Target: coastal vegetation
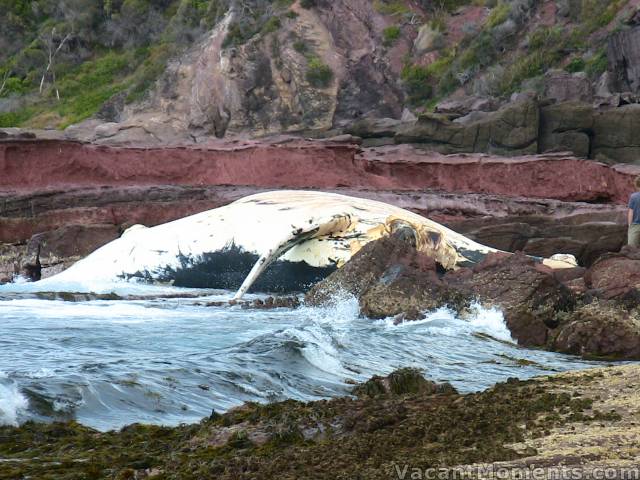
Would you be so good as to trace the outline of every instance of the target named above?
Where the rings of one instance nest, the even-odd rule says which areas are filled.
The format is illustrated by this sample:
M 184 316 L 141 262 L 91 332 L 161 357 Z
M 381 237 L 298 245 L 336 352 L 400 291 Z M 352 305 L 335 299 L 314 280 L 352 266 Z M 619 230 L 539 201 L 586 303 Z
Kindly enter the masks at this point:
M 0 20 L 0 126 L 64 127 L 94 116 L 109 120 L 109 103 L 135 104 L 141 102 L 165 71 L 170 60 L 194 45 L 216 26 L 231 7 L 234 13 L 223 44 L 224 49 L 233 49 L 274 36 L 272 50 L 276 53 L 296 29 L 297 7 L 321 12 L 330 6 L 315 0 L 303 0 L 296 6 L 294 0 L 252 0 L 239 6 L 227 0 L 68 0 L 62 3 L 45 0 L 1 0 L 0 9 L 6 13 Z M 420 25 L 430 26 L 434 36 L 428 57 L 415 46 L 404 54 L 404 67 L 395 73 L 395 81 L 404 91 L 407 104 L 414 109 L 428 109 L 460 88 L 471 94 L 506 98 L 514 92 L 541 88 L 541 77 L 550 69 L 562 69 L 571 73 L 584 72 L 593 83 L 607 68 L 605 45 L 609 34 L 627 27 L 619 14 L 628 1 L 581 0 L 577 2 L 555 1 L 557 21 L 541 20 L 543 5 L 539 0 L 460 0 L 420 1 L 420 10 L 403 0 L 374 0 L 371 6 L 373 12 L 388 18 L 388 23 L 377 33 L 380 44 L 389 50 L 403 43 L 410 46 Z M 333 80 L 334 74 L 311 41 L 298 37 L 291 41 L 295 50 L 304 54 L 307 60 L 306 80 L 312 88 L 326 88 Z M 290 68 L 277 53 L 273 54 L 279 67 Z M 454 25 L 461 14 L 464 18 L 462 27 Z M 289 36 L 276 37 L 286 28 Z
M 472 93 L 503 97 L 521 89 L 528 81 L 535 88 L 534 80 L 553 68 L 564 68 L 572 72 L 585 72 L 593 80 L 606 70 L 607 62 L 604 47 L 607 36 L 600 31 L 616 22 L 617 14 L 627 2 L 621 1 L 611 2 L 596 0 L 584 0 L 568 13 L 570 21 L 563 26 L 550 26 L 537 23 L 534 17 L 539 10 L 541 2 L 534 0 L 485 2 L 485 6 L 494 3 L 485 19 L 479 26 L 479 31 L 472 29 L 456 44 L 446 46 L 439 50 L 437 59 L 428 65 L 414 63 L 415 59 L 407 58 L 402 78 L 410 98 L 414 103 L 429 104 L 431 99 L 444 98 L 458 88 L 463 88 Z M 437 17 L 437 29 L 443 31 L 448 27 L 441 17 Z
M 12 126 L 28 121 L 35 126 L 48 123 L 52 120 L 62 127 L 96 114 L 104 103 L 116 94 L 126 92 L 128 101 L 137 100 L 164 69 L 164 64 L 170 56 L 188 44 L 215 21 L 217 13 L 208 3 L 188 0 L 173 1 L 153 1 L 141 0 L 107 1 L 73 0 L 63 3 L 44 1 L 15 1 L 3 0 L 0 10 L 8 13 L 0 19 L 0 41 L 5 43 L 0 54 L 0 70 L 7 78 L 7 84 L 1 94 L 6 106 L 0 110 L 0 126 Z
M 70 0 L 61 3 L 44 0 L 1 0 L 0 5 L 0 71 L 0 128 L 27 124 L 34 127 L 56 126 L 62 128 L 97 114 L 107 101 L 117 95 L 123 95 L 126 103 L 139 101 L 164 71 L 169 60 L 192 45 L 217 23 L 228 10 L 230 3 L 224 0 Z M 228 47 L 243 43 L 257 33 L 271 33 L 280 27 L 279 15 L 271 15 L 275 10 L 285 11 L 292 2 L 287 0 L 254 0 L 245 6 L 255 14 L 239 16 L 242 20 L 231 25 L 224 45 Z

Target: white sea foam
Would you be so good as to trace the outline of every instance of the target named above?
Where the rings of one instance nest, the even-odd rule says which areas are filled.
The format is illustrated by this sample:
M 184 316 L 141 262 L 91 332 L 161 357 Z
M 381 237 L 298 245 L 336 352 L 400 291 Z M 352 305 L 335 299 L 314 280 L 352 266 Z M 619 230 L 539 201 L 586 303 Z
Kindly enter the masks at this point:
M 107 281 L 93 280 L 89 277 L 81 280 L 63 280 L 56 277 L 51 277 L 37 282 L 17 282 L 0 285 L 0 293 L 27 293 L 50 292 L 72 292 L 79 293 L 114 294 L 122 296 L 132 295 L 137 296 L 143 296 L 147 295 L 152 296 L 181 293 L 191 293 L 199 290 L 174 287 L 166 285 L 161 285 L 141 283 L 133 279 L 130 281 Z
M 339 353 L 332 343 L 331 337 L 325 332 L 316 329 L 307 332 L 309 336 L 307 344 L 302 350 L 305 357 L 312 365 L 321 370 L 335 375 L 339 375 L 343 374 L 344 370 L 339 359 Z
M 19 415 L 28 408 L 28 400 L 18 389 L 17 385 L 12 383 L 6 384 L 0 381 L 0 425 L 10 425 L 17 426 Z
M 446 307 L 442 307 L 426 314 L 424 319 L 413 321 L 409 321 L 397 324 L 395 318 L 388 318 L 375 322 L 387 328 L 403 328 L 414 329 L 420 326 L 427 325 L 430 333 L 451 337 L 465 332 L 467 333 L 478 331 L 489 335 L 497 339 L 509 342 L 516 343 L 511 334 L 505 322 L 502 311 L 497 308 L 486 308 L 478 304 L 472 304 L 470 313 L 464 320 L 457 317 L 453 311 Z
M 43 301 L 36 299 L 19 299 L 4 302 L 3 309 L 3 315 L 8 318 L 26 316 L 31 314 L 38 317 L 41 321 L 46 319 L 54 320 L 63 318 L 70 321 L 96 323 L 91 319 L 97 317 L 108 323 L 115 323 L 136 324 L 146 322 L 157 322 L 169 320 L 173 318 L 180 318 L 184 315 L 180 310 L 180 304 L 173 303 L 171 308 L 167 308 L 161 303 L 150 305 L 141 301 L 131 302 L 109 301 L 79 302 L 49 301 L 44 303 L 50 307 L 47 309 L 43 309 Z
M 326 305 L 321 307 L 302 307 L 308 309 L 311 316 L 315 318 L 316 322 L 324 324 L 327 323 L 332 325 L 341 324 L 347 324 L 352 322 L 360 317 L 360 309 L 358 299 L 353 295 L 346 292 L 340 292 L 332 297 Z
M 479 305 L 474 305 L 473 308 L 475 312 L 469 320 L 469 323 L 476 328 L 484 331 L 494 337 L 498 339 L 513 343 L 517 343 L 512 337 L 504 319 L 503 312 L 499 309 L 494 307 L 489 309 L 482 307 Z
M 456 318 L 453 312 L 448 307 L 442 307 L 434 311 L 426 313 L 424 318 L 420 320 L 414 320 L 398 323 L 396 323 L 396 319 L 392 317 L 387 317 L 387 318 L 375 321 L 376 324 L 385 326 L 387 328 L 414 328 L 420 325 L 428 325 L 435 329 L 440 327 L 430 325 L 437 321 L 443 322 L 454 321 Z
M 55 376 L 55 371 L 51 368 L 45 368 L 43 367 L 36 370 L 31 371 L 24 374 L 25 377 L 33 379 L 38 379 L 51 377 Z

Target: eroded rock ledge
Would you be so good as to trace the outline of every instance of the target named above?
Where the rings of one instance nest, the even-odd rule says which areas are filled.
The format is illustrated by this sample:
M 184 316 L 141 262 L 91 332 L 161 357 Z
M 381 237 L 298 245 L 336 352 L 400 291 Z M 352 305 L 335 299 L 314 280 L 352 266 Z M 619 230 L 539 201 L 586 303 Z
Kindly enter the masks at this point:
M 151 147 L 142 148 L 105 146 L 65 140 L 29 138 L 10 136 L 0 140 L 0 192 L 29 192 L 67 188 L 84 188 L 102 186 L 157 186 L 162 185 L 207 186 L 227 185 L 272 188 L 304 188 L 329 189 L 338 187 L 412 190 L 435 189 L 447 192 L 468 192 L 569 201 L 625 203 L 633 187 L 633 178 L 640 173 L 640 167 L 629 165 L 610 166 L 564 154 L 554 154 L 507 157 L 473 154 L 444 155 L 407 145 L 360 148 L 355 137 L 345 136 L 331 140 L 313 141 L 290 137 L 280 137 L 258 141 L 219 141 L 197 146 Z

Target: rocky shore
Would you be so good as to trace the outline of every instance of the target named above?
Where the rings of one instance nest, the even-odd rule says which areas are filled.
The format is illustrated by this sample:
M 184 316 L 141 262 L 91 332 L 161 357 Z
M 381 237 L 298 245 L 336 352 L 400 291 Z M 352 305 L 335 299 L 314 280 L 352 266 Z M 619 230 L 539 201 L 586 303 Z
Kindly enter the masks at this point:
M 474 267 L 450 271 L 415 250 L 415 238 L 405 230 L 367 245 L 345 265 L 306 293 L 305 304 L 321 305 L 346 292 L 357 298 L 361 315 L 410 323 L 443 306 L 463 319 L 476 304 L 499 309 L 517 344 L 602 360 L 640 360 L 640 250 L 626 247 L 626 203 L 640 169 L 640 13 L 639 1 L 469 1 L 315 0 L 284 2 L 253 0 L 246 2 L 104 2 L 103 9 L 7 3 L 8 14 L 0 18 L 0 45 L 0 125 L 25 127 L 0 129 L 0 283 L 45 278 L 59 273 L 136 224 L 153 226 L 227 204 L 252 193 L 278 189 L 314 189 L 378 200 L 419 213 L 485 245 L 516 254 L 490 254 Z M 464 395 L 405 369 L 354 387 L 353 397 L 308 403 L 289 401 L 266 405 L 248 404 L 190 425 L 168 428 L 135 424 L 116 432 L 101 433 L 73 422 L 0 427 L 0 479 L 182 478 L 259 479 L 433 478 L 433 468 L 445 468 L 442 478 L 455 478 L 454 467 L 473 477 L 516 478 L 639 479 L 638 460 L 640 368 L 634 364 L 522 381 L 513 379 L 482 392 Z M 38 292 L 36 298 L 70 301 L 121 300 L 115 294 Z M 556 254 L 575 255 L 579 267 L 554 272 L 535 259 Z M 245 308 L 297 308 L 300 298 L 271 298 L 244 303 Z M 45 72 L 37 59 L 50 58 Z M 204 300 L 197 308 L 220 306 Z
M 433 259 L 415 250 L 415 238 L 410 231 L 399 230 L 392 235 L 366 245 L 344 266 L 314 286 L 306 295 L 307 304 L 320 305 L 332 302 L 334 297 L 345 292 L 358 298 L 362 314 L 370 318 L 395 317 L 396 322 L 423 319 L 426 313 L 446 306 L 463 317 L 472 304 L 479 303 L 487 307 L 500 307 L 513 338 L 522 346 L 537 347 L 594 358 L 640 359 L 639 278 L 640 250 L 625 246 L 620 253 L 603 255 L 588 269 L 580 267 L 555 271 L 521 253 L 513 255 L 501 253 L 491 254 L 474 267 L 445 272 Z
M 53 275 L 116 237 L 132 224 L 155 225 L 226 204 L 251 193 L 280 188 L 319 189 L 379 200 L 420 213 L 485 244 L 509 251 L 520 250 L 545 257 L 553 253 L 571 253 L 588 267 L 600 254 L 619 250 L 625 240 L 625 205 L 635 175 L 640 172 L 640 167 L 629 165 L 612 166 L 563 154 L 502 157 L 480 154 L 444 155 L 410 145 L 362 147 L 356 137 L 346 136 L 325 140 L 306 140 L 289 136 L 247 141 L 212 141 L 204 145 L 139 147 L 108 146 L 66 139 L 59 133 L 9 131 L 0 141 L 0 282 L 10 280 L 15 274 L 25 274 L 25 265 L 34 264 L 39 247 L 43 277 Z
M 581 267 L 560 273 L 551 272 L 524 255 L 512 257 L 492 256 L 474 268 L 444 274 L 431 259 L 419 257 L 405 238 L 390 238 L 368 246 L 343 268 L 312 289 L 306 300 L 312 304 L 328 299 L 333 291 L 348 291 L 358 297 L 363 315 L 374 318 L 394 316 L 400 321 L 418 318 L 426 311 L 447 305 L 460 314 L 474 301 L 501 308 L 514 338 L 522 345 L 599 358 L 640 358 L 640 320 L 638 316 L 640 253 L 629 250 L 617 254 L 626 241 L 626 201 L 640 167 L 629 165 L 612 166 L 563 154 L 500 157 L 483 154 L 444 155 L 409 144 L 363 147 L 358 137 L 348 135 L 322 141 L 280 136 L 257 140 L 217 140 L 196 146 L 132 147 L 89 143 L 43 132 L 8 131 L 0 141 L 0 283 L 18 275 L 43 279 L 62 271 L 97 248 L 117 238 L 127 228 L 137 223 L 152 226 L 229 203 L 251 193 L 280 188 L 319 189 L 383 201 L 418 213 L 446 225 L 479 242 L 506 251 L 544 257 L 556 254 L 573 254 Z
M 288 401 L 265 405 L 247 404 L 221 415 L 216 413 L 196 424 L 170 428 L 134 424 L 116 432 L 101 433 L 74 423 L 30 424 L 0 428 L 0 479 L 30 478 L 49 479 L 69 478 L 160 479 L 194 478 L 243 479 L 315 479 L 355 478 L 372 479 L 427 478 L 428 471 L 467 472 L 470 478 L 497 478 L 498 471 L 515 479 L 537 467 L 537 478 L 553 478 L 563 472 L 574 472 L 591 479 L 606 468 L 617 479 L 627 478 L 637 467 L 640 418 L 636 407 L 640 399 L 640 369 L 636 366 L 620 366 L 573 372 L 525 381 L 513 379 L 479 393 L 459 394 L 452 387 L 427 381 L 416 371 L 406 368 L 381 379 L 376 377 L 353 389 L 354 397 L 307 403 Z

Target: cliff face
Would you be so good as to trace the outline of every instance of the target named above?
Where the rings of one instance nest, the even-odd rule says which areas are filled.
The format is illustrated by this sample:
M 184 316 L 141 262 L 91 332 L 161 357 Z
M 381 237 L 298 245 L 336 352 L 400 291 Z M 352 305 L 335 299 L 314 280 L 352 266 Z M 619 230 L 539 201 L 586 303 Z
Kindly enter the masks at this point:
M 635 47 L 640 38 L 635 2 L 562 2 L 529 0 L 482 6 L 460 2 L 439 9 L 427 2 L 316 1 L 266 7 L 258 1 L 254 8 L 263 15 L 270 12 L 271 19 L 245 32 L 252 16 L 242 5 L 232 2 L 211 30 L 180 55 L 173 58 L 143 100 L 128 104 L 118 95 L 107 102 L 95 120 L 71 127 L 69 137 L 113 144 L 201 143 L 216 137 L 256 137 L 284 133 L 302 133 L 324 137 L 346 132 L 365 137 L 365 144 L 420 143 L 423 148 L 446 153 L 479 152 L 508 156 L 563 151 L 609 163 L 637 163 L 640 151 L 635 132 L 640 121 L 637 72 L 640 60 Z
M 513 92 L 533 92 L 554 102 L 572 101 L 616 103 L 611 97 L 623 92 L 638 93 L 635 78 L 639 60 L 634 47 L 640 34 L 636 27 L 635 2 L 572 2 L 529 0 L 485 3 L 458 1 L 440 3 L 380 0 L 291 2 L 287 8 L 265 7 L 256 1 L 253 10 L 271 12 L 272 18 L 260 30 L 241 35 L 252 11 L 233 1 L 210 33 L 189 49 L 188 53 L 171 62 L 145 102 L 122 109 L 115 120 L 134 123 L 150 116 L 161 118 L 196 137 L 241 134 L 259 135 L 309 130 L 343 129 L 361 118 L 389 118 L 411 120 L 411 114 L 435 109 L 446 114 L 451 113 L 451 102 L 458 102 L 463 111 L 491 111 L 508 101 Z M 473 103 L 468 97 L 486 100 Z
M 380 36 L 392 20 L 375 10 L 369 0 L 323 2 L 315 8 L 303 8 L 297 1 L 267 29 L 242 43 L 228 45 L 234 31 L 248 13 L 238 5 L 234 5 L 208 36 L 181 58 L 172 61 L 148 100 L 139 105 L 124 109 L 118 120 L 132 123 L 150 114 L 163 118 L 194 136 L 222 136 L 248 132 L 253 136 L 304 130 L 327 130 L 363 115 L 399 117 L 402 111 L 404 93 L 397 81 L 401 65 L 396 59 L 410 51 L 407 39 L 390 49 L 380 48 Z
M 38 69 L 26 62 L 27 50 L 10 59 L 0 54 L 0 126 L 68 127 L 68 137 L 103 143 L 136 144 L 201 143 L 217 137 L 252 137 L 295 132 L 324 137 L 349 130 L 377 139 L 368 143 L 418 142 L 428 149 L 449 152 L 487 152 L 506 156 L 568 150 L 578 156 L 609 162 L 636 163 L 640 150 L 634 135 L 640 116 L 638 103 L 640 18 L 636 0 L 608 2 L 602 0 L 566 1 L 534 0 L 471 2 L 460 0 L 437 2 L 394 0 L 215 1 L 189 2 L 176 0 L 158 8 L 141 1 L 137 13 L 129 11 L 129 3 L 110 2 L 109 12 L 88 11 L 86 15 L 98 26 L 93 38 L 74 28 L 61 50 L 57 69 L 58 83 L 46 76 L 41 93 L 35 81 Z M 154 18 L 162 34 L 142 30 L 131 38 L 143 45 L 131 59 L 118 31 L 128 25 L 126 16 Z M 520 98 L 534 98 L 538 103 L 525 111 L 509 104 Z M 44 55 L 46 42 L 37 40 L 33 48 Z M 78 44 L 95 51 L 85 59 Z M 105 46 L 113 44 L 110 58 L 101 56 Z M 49 43 L 65 40 L 52 34 Z M 79 16 L 68 25 L 81 24 Z
M 170 185 L 191 186 L 253 186 L 263 188 L 307 188 L 316 189 L 347 188 L 414 191 L 433 189 L 449 192 L 466 193 L 478 192 L 512 197 L 519 196 L 577 202 L 603 202 L 624 204 L 632 190 L 633 175 L 640 171 L 637 167 L 610 166 L 561 154 L 514 157 L 463 154 L 447 155 L 424 151 L 407 145 L 361 148 L 357 144 L 339 141 L 305 141 L 293 138 L 278 138 L 263 141 L 229 142 L 215 142 L 202 147 L 124 148 L 51 140 L 23 140 L 0 142 L 0 189 L 19 193 L 83 187 L 154 186 Z

